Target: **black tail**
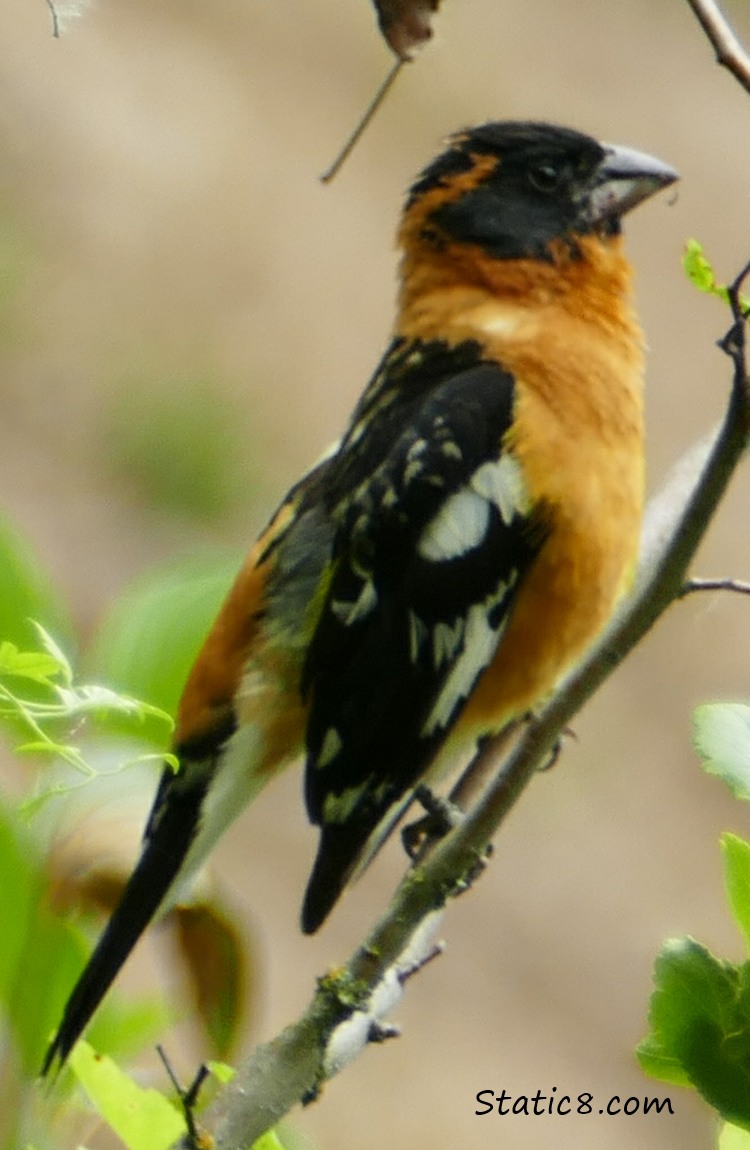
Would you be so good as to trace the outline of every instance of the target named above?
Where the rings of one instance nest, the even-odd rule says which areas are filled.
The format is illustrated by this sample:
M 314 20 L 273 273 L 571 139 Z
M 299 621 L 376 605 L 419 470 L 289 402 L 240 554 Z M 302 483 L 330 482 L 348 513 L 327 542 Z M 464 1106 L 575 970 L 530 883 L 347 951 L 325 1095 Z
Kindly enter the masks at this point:
M 140 859 L 128 882 L 120 902 L 111 917 L 67 1003 L 61 1024 L 45 1055 L 41 1073 L 45 1077 L 56 1063 L 61 1068 L 139 938 L 158 909 L 179 871 L 195 834 L 206 789 L 206 779 L 194 780 L 192 785 L 185 786 L 183 771 L 176 774 L 168 767 L 174 785 L 169 783 L 165 772 L 147 829 L 147 836 Z
M 352 878 L 356 879 L 370 864 L 413 801 L 414 792 L 410 788 L 404 795 L 365 817 L 342 823 L 323 823 L 316 857 L 304 897 L 301 915 L 301 927 L 305 934 L 315 933 L 330 913 L 345 887 Z
M 301 914 L 301 925 L 304 933 L 309 934 L 316 932 L 330 912 L 355 869 L 373 828 L 371 823 L 349 823 L 322 825 L 317 855 L 306 889 Z

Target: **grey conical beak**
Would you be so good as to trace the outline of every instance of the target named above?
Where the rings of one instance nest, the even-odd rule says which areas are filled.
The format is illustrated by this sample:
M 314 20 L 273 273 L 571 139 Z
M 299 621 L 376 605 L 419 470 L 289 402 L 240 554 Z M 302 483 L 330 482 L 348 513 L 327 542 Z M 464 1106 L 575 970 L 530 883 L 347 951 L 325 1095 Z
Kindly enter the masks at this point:
M 679 177 L 674 169 L 660 160 L 648 154 L 624 147 L 604 145 L 605 153 L 599 165 L 595 185 L 590 197 L 589 207 L 592 224 L 619 218 L 651 195 L 675 182 Z

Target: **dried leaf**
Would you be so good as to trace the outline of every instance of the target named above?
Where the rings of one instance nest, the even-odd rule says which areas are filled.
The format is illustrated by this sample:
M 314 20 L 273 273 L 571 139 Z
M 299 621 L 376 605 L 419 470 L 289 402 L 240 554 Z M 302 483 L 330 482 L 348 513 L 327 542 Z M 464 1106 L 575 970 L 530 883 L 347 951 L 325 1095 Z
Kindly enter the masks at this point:
M 432 14 L 438 10 L 440 0 L 373 0 L 378 14 L 379 24 L 384 37 L 393 51 L 401 60 L 408 60 L 433 34 L 431 23 Z
M 199 1022 L 218 1057 L 225 1058 L 230 1054 L 238 1036 L 252 967 L 252 957 L 242 940 L 234 922 L 214 904 L 178 906 L 173 914 L 182 966 L 187 971 L 190 989 Z

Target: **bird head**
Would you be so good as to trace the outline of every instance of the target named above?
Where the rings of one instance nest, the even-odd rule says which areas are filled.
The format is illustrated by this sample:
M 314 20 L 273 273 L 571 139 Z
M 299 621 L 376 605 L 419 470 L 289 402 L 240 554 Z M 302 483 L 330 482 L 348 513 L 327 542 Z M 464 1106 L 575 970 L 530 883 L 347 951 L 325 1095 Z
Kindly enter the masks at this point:
M 492 122 L 453 135 L 446 148 L 419 176 L 408 195 L 401 234 L 406 250 L 422 245 L 443 251 L 455 246 L 479 248 L 489 258 L 501 260 L 534 259 L 554 262 L 562 250 L 575 257 L 582 237 L 593 236 L 603 239 L 620 234 L 622 216 L 657 191 L 676 181 L 677 172 L 659 159 L 633 149 L 605 144 L 577 131 L 539 122 Z

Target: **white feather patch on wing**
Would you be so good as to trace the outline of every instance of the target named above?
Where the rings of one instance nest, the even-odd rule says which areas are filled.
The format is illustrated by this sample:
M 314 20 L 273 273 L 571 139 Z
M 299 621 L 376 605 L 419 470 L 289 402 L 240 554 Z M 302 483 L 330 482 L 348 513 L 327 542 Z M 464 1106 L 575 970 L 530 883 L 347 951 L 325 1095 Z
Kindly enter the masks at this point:
M 373 582 L 370 578 L 366 578 L 362 585 L 361 591 L 356 600 L 352 601 L 344 600 L 332 600 L 330 607 L 331 611 L 338 620 L 346 626 L 351 625 L 368 616 L 377 604 L 378 596 Z
M 481 671 L 490 663 L 503 633 L 504 621 L 493 627 L 490 622 L 491 611 L 507 594 L 512 584 L 512 579 L 509 583 L 502 582 L 492 596 L 481 603 L 472 606 L 464 618 L 465 627 L 463 648 L 450 671 L 422 729 L 422 736 L 427 737 L 450 723 L 456 707 L 460 702 L 468 697 Z
M 453 625 L 440 621 L 436 623 L 432 631 L 433 653 L 434 664 L 437 669 L 446 661 L 450 662 L 454 657 L 464 637 L 464 619 L 460 616 Z
M 496 460 L 486 462 L 475 471 L 469 480 L 470 486 L 475 492 L 495 505 L 499 511 L 505 525 L 509 525 L 516 515 L 526 515 L 531 507 L 531 500 L 520 465 L 512 455 L 505 453 Z
M 441 562 L 457 558 L 479 546 L 485 538 L 489 525 L 490 506 L 496 506 L 505 525 L 509 525 L 515 517 L 527 515 L 531 507 L 531 499 L 518 461 L 507 451 L 497 459 L 484 462 L 470 477 L 467 483 L 449 497 L 424 530 L 417 546 L 421 557 L 431 562 Z
M 457 558 L 480 545 L 489 529 L 490 509 L 487 499 L 469 487 L 462 487 L 448 498 L 435 516 L 425 528 L 418 542 L 418 552 L 421 557 L 431 562 L 441 562 Z

